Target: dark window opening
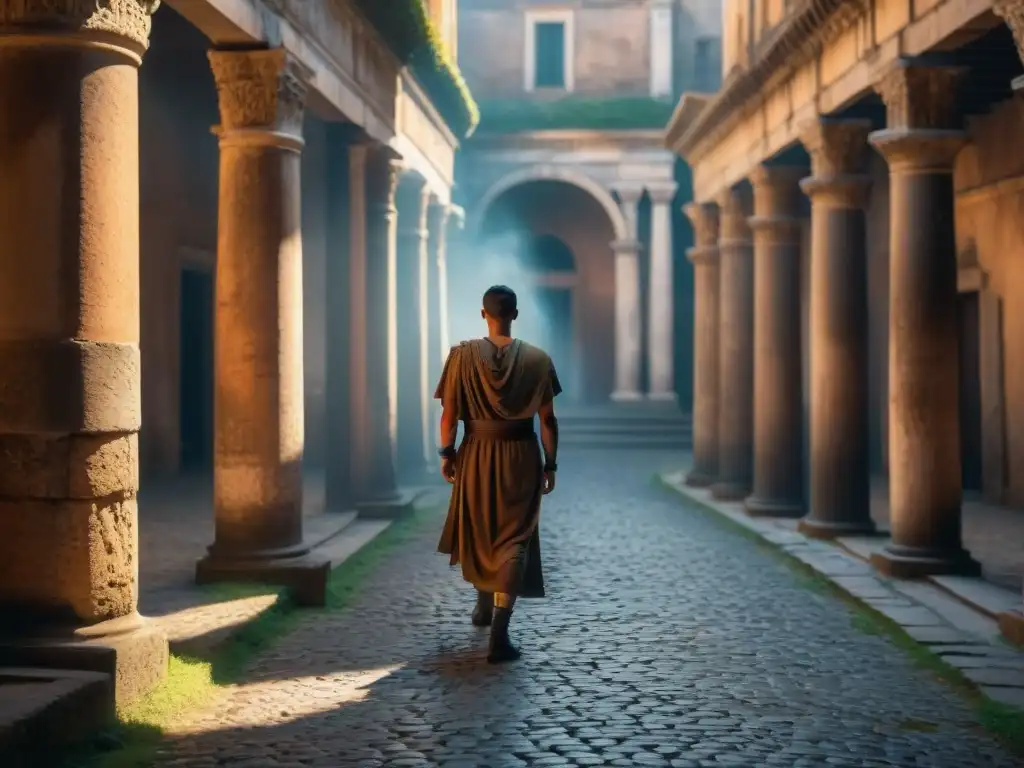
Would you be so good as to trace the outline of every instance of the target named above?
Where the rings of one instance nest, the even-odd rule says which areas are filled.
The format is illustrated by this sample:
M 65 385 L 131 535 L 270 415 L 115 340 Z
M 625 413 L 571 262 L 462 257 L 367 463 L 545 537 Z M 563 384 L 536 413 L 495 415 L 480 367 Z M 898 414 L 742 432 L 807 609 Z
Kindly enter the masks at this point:
M 566 47 L 565 32 L 565 24 L 561 22 L 540 22 L 535 25 L 535 88 L 562 88 L 566 87 L 565 78 Z

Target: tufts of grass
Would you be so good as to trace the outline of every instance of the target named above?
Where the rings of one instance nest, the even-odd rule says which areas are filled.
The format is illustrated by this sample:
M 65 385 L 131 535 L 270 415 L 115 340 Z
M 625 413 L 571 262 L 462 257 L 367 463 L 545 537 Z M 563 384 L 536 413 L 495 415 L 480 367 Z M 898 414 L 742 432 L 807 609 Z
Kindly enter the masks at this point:
M 898 624 L 846 592 L 830 580 L 784 550 L 760 537 L 757 533 L 722 515 L 717 510 L 690 497 L 689 504 L 695 511 L 746 538 L 755 542 L 759 549 L 771 554 L 793 572 L 799 584 L 819 594 L 828 595 L 839 600 L 851 611 L 851 626 L 863 633 L 883 637 L 904 652 L 915 666 L 953 689 L 974 708 L 980 724 L 987 730 L 1009 751 L 1018 756 L 1024 756 L 1024 710 L 990 699 L 959 670 L 945 662 L 942 658 L 909 636 Z M 678 491 L 658 477 L 658 483 L 678 495 Z
M 436 521 L 436 509 L 417 508 L 414 514 L 393 524 L 376 538 L 333 570 L 329 577 L 326 609 L 299 608 L 289 597 L 286 591 L 264 585 L 220 584 L 205 588 L 217 602 L 277 593 L 277 600 L 253 620 L 239 628 L 207 658 L 171 654 L 167 677 L 163 683 L 147 695 L 118 709 L 116 722 L 96 738 L 91 746 L 65 761 L 64 768 L 147 768 L 153 764 L 165 732 L 179 722 L 182 715 L 211 703 L 224 687 L 238 682 L 255 657 L 312 615 L 341 611 L 358 595 L 366 580 L 387 557 L 417 534 L 425 524 Z

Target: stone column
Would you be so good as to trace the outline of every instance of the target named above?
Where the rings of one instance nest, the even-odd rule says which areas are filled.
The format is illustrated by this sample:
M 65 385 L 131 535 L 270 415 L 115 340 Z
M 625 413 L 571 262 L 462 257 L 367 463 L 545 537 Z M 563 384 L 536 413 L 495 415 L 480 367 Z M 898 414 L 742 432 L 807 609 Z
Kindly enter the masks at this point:
M 209 58 L 218 92 L 221 122 L 216 128 L 220 150 L 215 332 L 214 542 L 196 568 L 196 582 L 237 581 L 282 582 L 294 588 L 300 601 L 321 604 L 325 598 L 329 562 L 310 559 L 303 538 L 303 450 L 302 261 L 300 193 L 303 106 L 309 72 L 284 49 L 210 51 Z
M 712 203 L 693 203 L 686 206 L 685 211 L 693 226 L 695 234 L 695 246 L 687 252 L 694 266 L 695 283 L 694 348 L 693 468 L 686 478 L 687 485 L 698 487 L 710 486 L 717 479 L 719 446 L 718 434 L 719 384 L 718 368 L 719 364 L 719 262 L 718 257 L 719 215 L 717 205 Z
M 871 559 L 883 572 L 902 577 L 979 570 L 962 546 L 960 521 L 962 497 L 958 389 L 958 319 L 952 309 L 957 303 L 957 270 L 954 229 L 953 163 L 967 139 L 956 127 L 955 95 L 962 71 L 954 67 L 922 66 L 911 60 L 899 60 L 875 86 L 887 107 L 887 129 L 870 134 L 869 140 L 888 162 L 890 170 L 890 277 L 889 432 L 891 543 Z
M 124 1 L 116 14 L 85 3 L 0 4 L 0 168 L 0 252 L 0 524 L 0 664 L 98 670 L 111 674 L 119 701 L 135 698 L 158 682 L 166 672 L 167 641 L 138 615 L 138 437 L 141 415 L 140 381 L 138 68 L 147 49 L 150 26 L 147 3 Z
M 865 165 L 870 121 L 817 119 L 804 131 L 802 142 L 812 158 L 812 176 L 800 183 L 811 201 L 810 308 L 810 493 L 808 515 L 800 521 L 800 531 L 819 538 L 872 533 L 875 529 L 870 512 L 870 487 L 869 322 L 866 225 L 865 211 L 871 180 Z
M 749 191 L 741 186 L 727 191 L 719 198 L 720 218 L 719 253 L 719 400 L 718 423 L 719 452 L 718 475 L 712 489 L 713 497 L 724 500 L 741 500 L 750 492 L 753 470 L 753 258 L 751 232 L 747 221 L 751 211 Z
M 424 376 L 422 394 L 428 407 L 425 412 L 423 455 L 427 466 L 433 473 L 437 464 L 436 450 L 441 409 L 440 402 L 433 397 L 448 351 L 442 330 L 445 323 L 444 306 L 441 300 L 447 301 L 446 291 L 442 292 L 442 275 L 446 275 L 448 230 L 452 215 L 452 207 L 435 199 L 431 201 L 428 211 L 428 273 L 426 317 L 422 324 L 426 332 L 421 338 Z
M 754 216 L 748 221 L 754 236 L 754 357 L 753 368 L 754 466 L 752 495 L 745 500 L 746 512 L 756 516 L 800 517 L 803 513 L 803 419 L 801 317 L 801 230 L 800 207 L 803 198 L 798 183 L 806 174 L 805 168 L 761 165 L 750 177 L 754 198 Z
M 350 509 L 354 500 L 353 490 L 352 451 L 355 442 L 352 427 L 350 365 L 351 307 L 349 293 L 353 266 L 352 187 L 353 164 L 351 160 L 353 145 L 362 138 L 349 124 L 330 124 L 327 131 L 327 212 L 326 315 L 326 372 L 325 389 L 326 411 L 325 507 L 328 512 L 342 512 Z
M 649 14 L 650 54 L 650 72 L 649 85 L 650 95 L 655 98 L 670 97 L 673 92 L 673 27 L 672 20 L 673 3 L 669 0 L 651 0 Z
M 429 325 L 427 285 L 428 277 L 428 210 L 430 191 L 423 176 L 406 173 L 400 181 L 398 195 L 397 306 L 397 338 L 398 422 L 397 426 L 398 474 L 404 483 L 419 485 L 426 481 L 428 467 L 425 458 L 426 421 L 430 400 L 424 398 L 427 374 L 427 349 Z
M 675 402 L 673 325 L 674 321 L 674 297 L 671 203 L 675 195 L 676 187 L 675 182 L 648 187 L 651 203 L 651 244 L 648 304 L 649 314 L 648 331 L 649 335 L 648 354 L 649 387 L 648 398 L 656 401 Z
M 448 291 L 449 287 L 448 272 L 449 256 L 455 251 L 457 259 L 461 255 L 459 249 L 464 247 L 466 232 L 465 225 L 466 221 L 465 212 L 462 207 L 452 205 L 449 209 L 449 215 L 446 242 L 443 259 L 439 259 L 439 293 L 442 366 L 446 359 L 452 343 L 449 312 Z
M 396 483 L 397 433 L 397 368 L 398 346 L 397 305 L 397 217 L 396 196 L 399 177 L 403 169 L 401 159 L 388 147 L 376 146 L 369 150 L 366 160 L 366 300 L 364 369 L 353 371 L 353 376 L 365 377 L 364 426 L 366 433 L 365 480 L 356 506 L 364 517 L 396 517 L 411 510 L 411 497 L 398 491 Z
M 1024 0 L 997 0 L 993 5 L 993 12 L 1003 19 L 1012 32 L 1015 40 L 1019 56 L 1024 62 Z M 1017 609 L 1000 614 L 999 619 L 1000 628 L 1005 637 L 1019 644 L 1024 644 L 1024 599 Z M 1019 76 L 1013 80 L 1012 87 L 1018 93 L 1024 89 L 1024 76 Z
M 611 243 L 615 254 L 615 389 L 611 397 L 614 401 L 639 401 L 644 397 L 640 391 L 641 337 L 639 252 L 640 246 L 638 235 L 638 206 L 643 190 L 637 186 L 617 189 L 627 226 L 627 239 Z

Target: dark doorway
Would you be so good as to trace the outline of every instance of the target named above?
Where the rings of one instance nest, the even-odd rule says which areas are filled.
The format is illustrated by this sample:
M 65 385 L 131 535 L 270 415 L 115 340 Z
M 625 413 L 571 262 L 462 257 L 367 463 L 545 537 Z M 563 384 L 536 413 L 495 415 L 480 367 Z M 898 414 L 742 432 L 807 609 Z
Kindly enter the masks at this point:
M 181 274 L 180 347 L 180 463 L 183 470 L 204 470 L 212 467 L 213 429 L 214 358 L 213 353 L 214 331 L 214 278 L 212 272 L 185 268 Z
M 980 362 L 979 294 L 975 292 L 960 294 L 958 302 L 960 361 L 959 394 L 960 432 L 963 487 L 967 490 L 982 491 L 982 420 Z
M 546 349 L 556 368 L 564 392 L 568 395 L 574 391 L 572 378 L 575 373 L 575 367 L 573 343 L 573 301 L 572 290 L 568 288 L 546 287 L 542 286 L 537 289 L 538 308 L 543 316 L 547 332 L 545 336 L 548 340 Z

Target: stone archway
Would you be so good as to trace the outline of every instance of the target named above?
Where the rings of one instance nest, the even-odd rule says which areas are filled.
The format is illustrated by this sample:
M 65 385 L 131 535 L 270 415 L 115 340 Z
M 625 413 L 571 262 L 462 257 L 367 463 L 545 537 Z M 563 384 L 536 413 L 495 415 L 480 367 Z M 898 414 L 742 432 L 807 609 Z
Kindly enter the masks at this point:
M 597 183 L 571 171 L 546 166 L 527 169 L 509 175 L 490 188 L 471 210 L 472 247 L 464 264 L 467 268 L 461 280 L 467 298 L 476 301 L 484 282 L 506 282 L 520 294 L 522 338 L 545 346 L 555 359 L 568 401 L 606 404 L 614 387 L 615 311 L 615 258 L 611 243 L 625 239 L 627 223 L 613 197 Z M 470 316 L 470 307 L 459 313 Z

